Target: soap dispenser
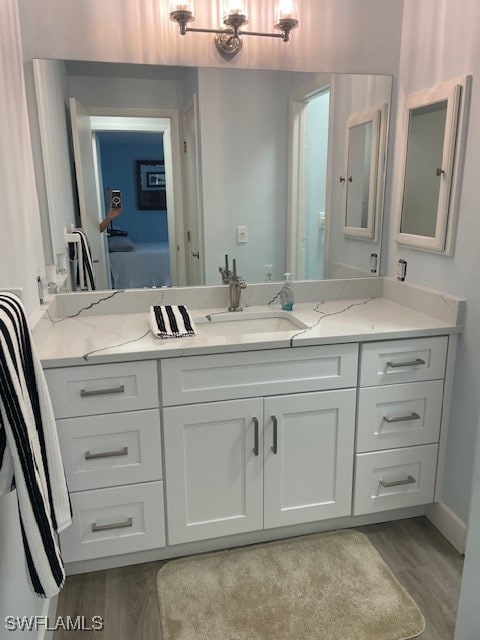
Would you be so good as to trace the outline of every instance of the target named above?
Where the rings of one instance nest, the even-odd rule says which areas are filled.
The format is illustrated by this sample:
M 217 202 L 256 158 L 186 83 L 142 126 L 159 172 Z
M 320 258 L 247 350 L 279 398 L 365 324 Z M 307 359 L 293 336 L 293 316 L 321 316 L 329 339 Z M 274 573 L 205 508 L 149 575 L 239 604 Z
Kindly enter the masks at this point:
M 292 311 L 293 307 L 294 301 L 293 287 L 290 273 L 284 273 L 285 279 L 280 294 L 281 308 L 285 311 Z

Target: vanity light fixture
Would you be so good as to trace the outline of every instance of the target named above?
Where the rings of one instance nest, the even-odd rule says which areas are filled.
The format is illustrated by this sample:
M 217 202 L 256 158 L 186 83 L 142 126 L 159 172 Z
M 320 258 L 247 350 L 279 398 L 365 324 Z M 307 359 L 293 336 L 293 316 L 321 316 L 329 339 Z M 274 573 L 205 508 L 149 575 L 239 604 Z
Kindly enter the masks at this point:
M 280 38 L 285 42 L 289 42 L 291 30 L 298 27 L 298 21 L 295 17 L 295 0 L 279 0 L 276 12 L 276 19 L 274 27 L 281 33 L 268 33 L 242 30 L 243 26 L 249 23 L 244 6 L 243 0 L 226 0 L 224 4 L 223 23 L 226 27 L 222 29 L 200 28 L 186 26 L 195 20 L 193 1 L 181 4 L 171 3 L 170 19 L 178 23 L 181 35 L 191 32 L 212 33 L 216 34 L 214 40 L 216 48 L 222 57 L 228 60 L 236 56 L 243 48 L 242 36 L 260 36 L 276 38 Z

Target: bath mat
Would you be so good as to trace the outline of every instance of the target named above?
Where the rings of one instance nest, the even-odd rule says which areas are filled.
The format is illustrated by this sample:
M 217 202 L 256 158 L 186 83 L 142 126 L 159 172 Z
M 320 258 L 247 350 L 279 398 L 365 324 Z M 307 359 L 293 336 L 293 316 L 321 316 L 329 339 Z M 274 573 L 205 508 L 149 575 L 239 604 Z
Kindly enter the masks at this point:
M 158 571 L 157 582 L 163 640 L 405 640 L 417 637 L 425 629 L 425 621 L 418 607 L 397 580 L 366 536 L 354 530 L 345 530 L 307 536 L 184 558 L 167 563 Z

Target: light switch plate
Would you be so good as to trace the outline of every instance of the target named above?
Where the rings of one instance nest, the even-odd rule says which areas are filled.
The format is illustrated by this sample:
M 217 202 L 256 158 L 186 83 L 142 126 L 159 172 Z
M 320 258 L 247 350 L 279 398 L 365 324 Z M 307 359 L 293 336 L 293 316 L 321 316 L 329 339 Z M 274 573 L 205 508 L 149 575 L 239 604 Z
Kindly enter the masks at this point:
M 246 226 L 237 226 L 236 231 L 237 243 L 240 244 L 247 244 L 248 240 L 248 227 Z

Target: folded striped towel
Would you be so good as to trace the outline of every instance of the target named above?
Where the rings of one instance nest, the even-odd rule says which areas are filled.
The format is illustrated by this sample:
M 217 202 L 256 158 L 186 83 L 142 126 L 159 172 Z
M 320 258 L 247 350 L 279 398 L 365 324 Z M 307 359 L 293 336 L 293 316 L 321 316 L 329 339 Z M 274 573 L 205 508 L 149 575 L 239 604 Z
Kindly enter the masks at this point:
M 182 305 L 168 305 L 166 306 L 151 306 L 149 316 L 152 330 L 155 336 L 162 339 L 167 338 L 175 338 L 195 335 L 196 331 L 195 326 L 186 307 Z

